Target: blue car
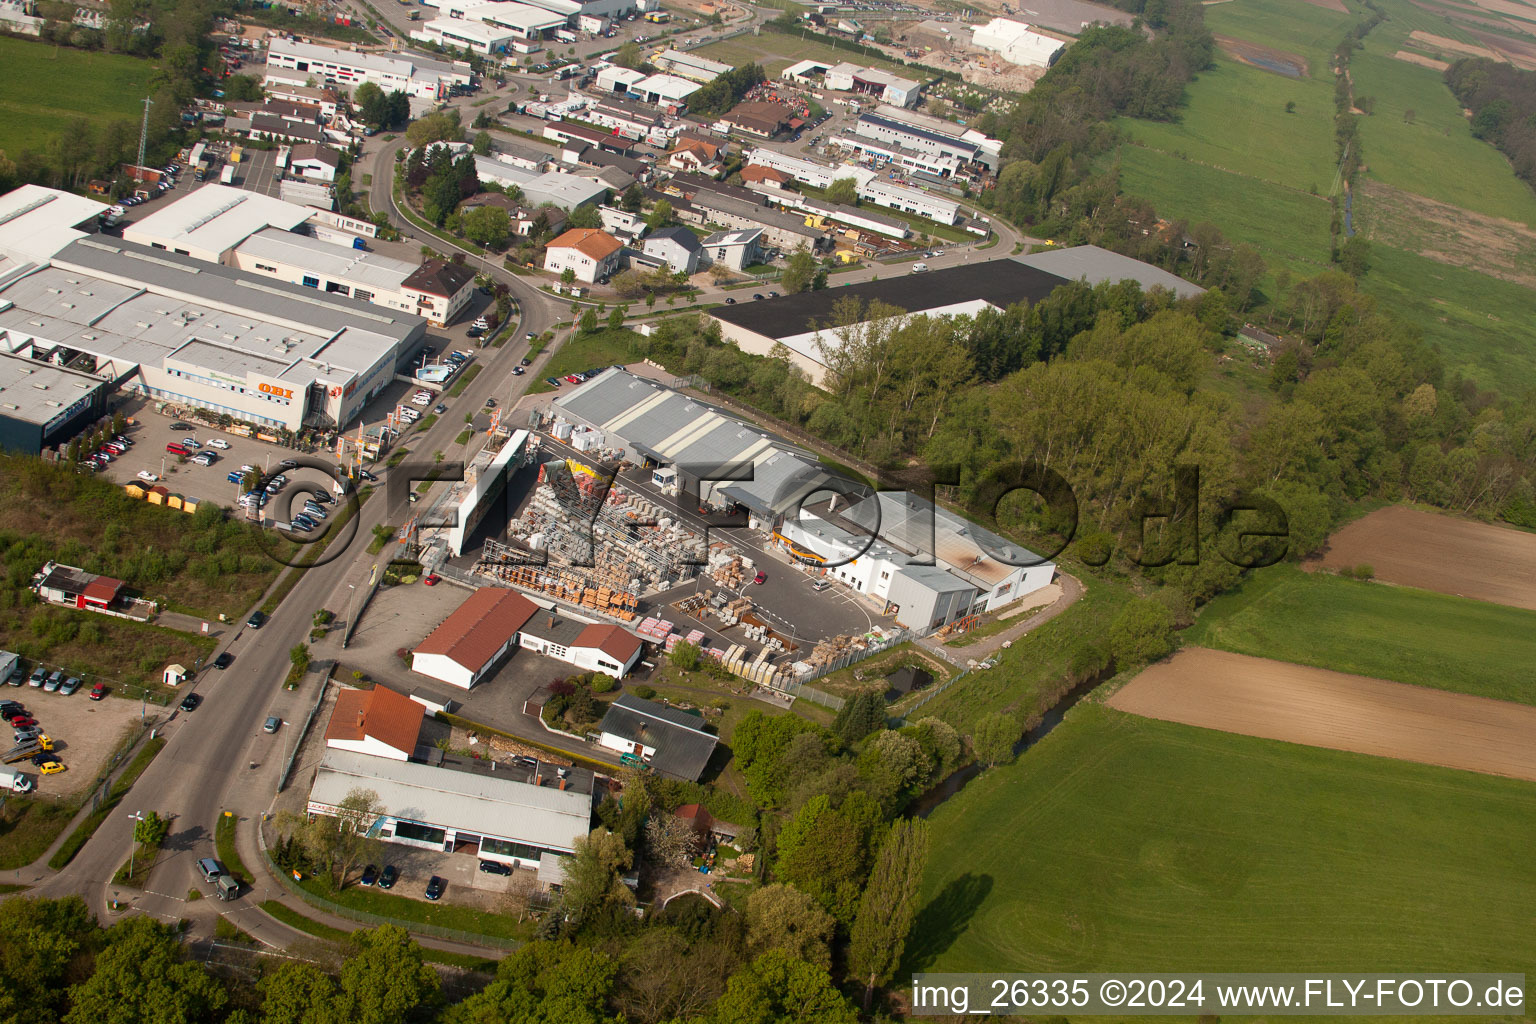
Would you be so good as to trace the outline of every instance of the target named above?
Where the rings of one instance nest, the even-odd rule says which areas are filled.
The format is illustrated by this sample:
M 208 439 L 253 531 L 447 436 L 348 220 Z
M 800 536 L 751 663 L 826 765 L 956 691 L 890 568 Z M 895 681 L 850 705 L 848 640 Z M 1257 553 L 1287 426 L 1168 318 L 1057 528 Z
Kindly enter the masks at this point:
M 227 482 L 238 484 L 243 480 L 243 474 L 238 471 L 232 471 L 227 476 Z

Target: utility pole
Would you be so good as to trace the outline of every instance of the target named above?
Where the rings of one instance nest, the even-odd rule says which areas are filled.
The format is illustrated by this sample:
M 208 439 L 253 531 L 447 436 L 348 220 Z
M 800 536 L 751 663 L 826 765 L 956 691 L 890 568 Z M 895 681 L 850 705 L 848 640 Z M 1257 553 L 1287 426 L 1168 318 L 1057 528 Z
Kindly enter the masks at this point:
M 142 170 L 146 158 L 147 138 L 147 129 L 149 109 L 154 103 L 151 98 L 147 97 L 143 100 L 144 112 L 141 127 L 141 136 L 139 142 L 137 161 L 137 166 Z

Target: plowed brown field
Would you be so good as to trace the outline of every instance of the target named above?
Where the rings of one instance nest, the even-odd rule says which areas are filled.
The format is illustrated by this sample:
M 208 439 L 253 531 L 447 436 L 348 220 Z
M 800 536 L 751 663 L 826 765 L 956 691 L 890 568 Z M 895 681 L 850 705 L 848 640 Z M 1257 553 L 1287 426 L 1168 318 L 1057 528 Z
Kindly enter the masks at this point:
M 1142 716 L 1235 733 L 1536 781 L 1536 708 L 1202 648 L 1188 648 L 1142 672 L 1107 701 L 1112 707 Z
M 1527 609 L 1536 610 L 1536 536 L 1509 528 L 1480 523 L 1393 505 L 1347 525 L 1331 537 L 1320 564 L 1331 569 L 1370 564 L 1377 580 Z

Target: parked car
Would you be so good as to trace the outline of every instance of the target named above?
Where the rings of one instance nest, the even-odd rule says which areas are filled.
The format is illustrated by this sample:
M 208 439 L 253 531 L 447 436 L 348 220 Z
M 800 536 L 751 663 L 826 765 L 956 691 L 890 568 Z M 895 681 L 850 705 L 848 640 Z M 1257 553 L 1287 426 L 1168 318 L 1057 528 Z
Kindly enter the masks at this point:
M 227 450 L 231 448 L 230 443 L 222 439 L 216 438 L 214 439 L 210 439 L 207 443 L 209 446 L 223 450 Z
M 753 584 L 762 584 L 766 582 L 767 578 L 766 574 L 760 571 L 756 573 L 753 579 Z
M 200 703 L 201 697 L 195 693 L 188 693 L 181 701 L 178 705 L 181 711 L 188 712 L 194 711 Z
M 172 431 L 193 431 L 195 428 L 190 424 L 183 422 L 177 421 L 170 424 L 169 427 Z
M 136 474 L 138 478 L 152 483 L 156 482 L 160 479 L 157 474 L 145 470 L 141 470 Z
M 926 263 L 919 262 L 914 264 L 910 270 L 914 273 L 921 273 L 930 270 Z
M 41 774 L 45 775 L 49 775 L 62 772 L 66 770 L 66 766 L 61 762 L 50 758 L 39 765 Z
M 295 460 L 289 459 L 285 459 L 280 462 L 279 465 L 281 469 L 294 469 L 298 468 L 298 464 Z
M 545 381 L 557 389 L 563 386 L 562 381 L 554 377 L 547 377 Z
M 394 865 L 386 865 L 379 876 L 378 887 L 382 889 L 391 889 L 394 885 L 398 877 L 398 871 Z
M 258 610 L 251 615 L 246 624 L 252 630 L 260 629 L 268 617 L 263 612 Z
M 45 683 L 43 688 L 44 692 L 53 693 L 57 692 L 63 682 L 64 676 L 59 672 L 53 672 Z
M 436 572 L 423 577 L 423 584 L 430 587 L 435 585 L 440 581 L 441 577 Z
M 367 864 L 363 870 L 360 880 L 360 884 L 364 886 L 372 886 L 376 883 L 378 876 L 378 869 L 376 865 Z
M 505 876 L 510 876 L 513 872 L 512 866 L 500 862 L 485 860 L 480 860 L 479 865 L 479 871 L 482 873 Z
M 434 408 L 434 413 L 441 415 L 447 413 L 447 406 L 443 403 L 438 403 Z
M 531 358 L 524 357 L 520 361 L 520 366 L 525 367 L 530 366 L 532 361 Z
M 484 333 L 484 329 L 477 326 L 471 326 L 466 333 L 468 337 L 473 339 L 481 337 Z
M 569 374 L 564 379 L 567 383 L 578 384 L 582 383 L 582 378 L 575 374 Z
M 201 449 L 202 445 L 194 436 L 181 440 L 180 444 L 185 448 L 193 450 Z
M 277 716 L 268 716 L 263 725 L 263 731 L 270 734 L 277 732 L 281 725 L 282 719 Z
M 523 366 L 517 366 L 513 368 L 512 372 L 514 376 L 519 376 L 524 375 L 526 371 Z
M 58 692 L 62 695 L 67 696 L 71 695 L 77 691 L 83 683 L 78 677 L 68 677 L 60 687 Z
M 731 305 L 736 304 L 736 298 L 727 296 L 724 300 L 725 304 Z
M 41 688 L 46 681 L 49 672 L 44 668 L 38 665 L 31 674 L 28 681 L 30 686 L 34 688 Z
M 222 670 L 227 669 L 233 662 L 234 656 L 226 650 L 216 657 L 212 663 L 213 667 Z
M 107 694 L 108 690 L 105 684 L 99 683 L 92 688 L 89 694 L 89 699 L 93 701 L 101 701 Z
M 37 727 L 39 721 L 25 713 L 16 715 L 9 720 L 9 724 L 15 729 L 28 729 Z
M 446 888 L 447 881 L 438 876 L 432 875 L 426 887 L 424 895 L 428 900 L 435 901 L 439 900 Z

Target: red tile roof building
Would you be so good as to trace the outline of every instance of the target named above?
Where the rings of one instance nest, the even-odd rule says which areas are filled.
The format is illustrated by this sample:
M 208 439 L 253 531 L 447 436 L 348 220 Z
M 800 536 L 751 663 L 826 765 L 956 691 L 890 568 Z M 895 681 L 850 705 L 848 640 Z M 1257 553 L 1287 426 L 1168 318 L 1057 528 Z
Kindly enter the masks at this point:
M 385 757 L 402 761 L 408 760 L 416 748 L 424 713 L 423 706 L 410 698 L 378 684 L 371 690 L 341 690 L 324 736 L 328 747 Z
M 515 591 L 499 588 L 480 588 L 413 650 L 412 670 L 467 690 L 488 672 L 495 662 L 516 643 L 519 632 L 539 609 L 533 602 Z

